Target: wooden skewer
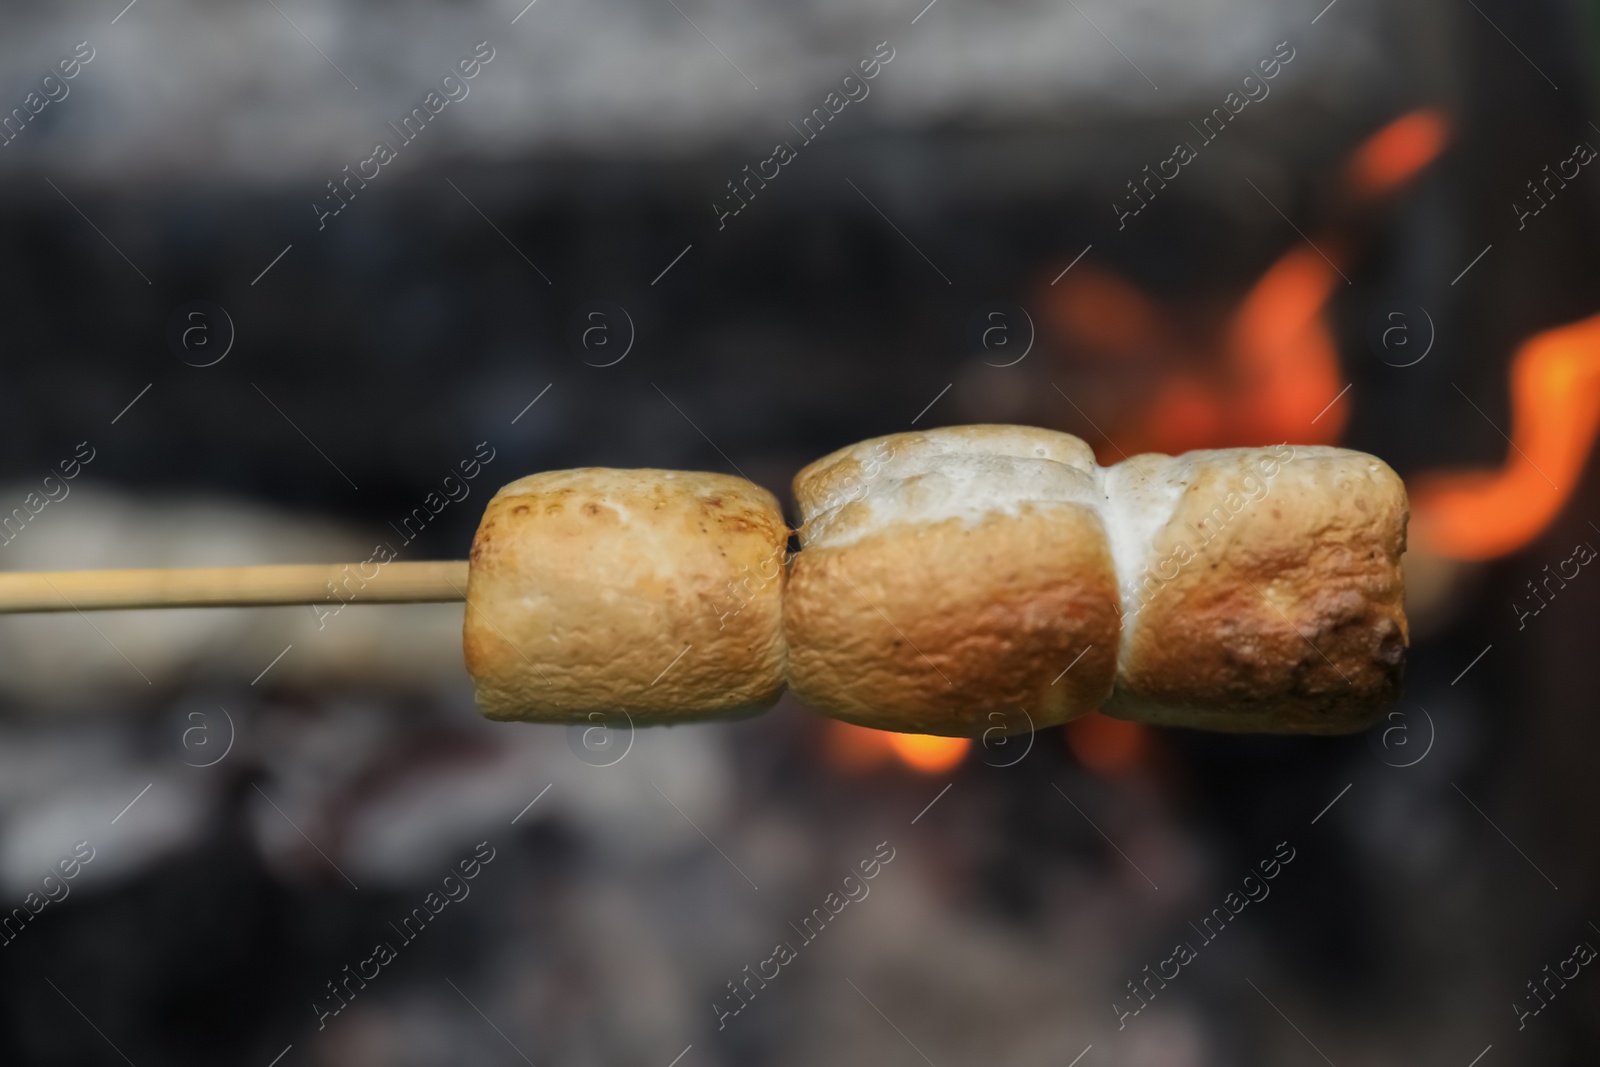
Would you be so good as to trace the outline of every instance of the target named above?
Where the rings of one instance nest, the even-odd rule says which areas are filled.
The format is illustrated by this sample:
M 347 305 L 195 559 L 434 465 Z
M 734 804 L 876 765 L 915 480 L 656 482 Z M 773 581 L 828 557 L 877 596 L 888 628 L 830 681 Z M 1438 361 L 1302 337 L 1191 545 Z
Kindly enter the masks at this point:
M 459 601 L 465 599 L 469 564 L 463 561 L 385 562 L 374 577 L 362 578 L 361 569 L 374 564 L 273 565 L 174 569 L 119 569 L 45 572 L 0 572 L 0 613 L 45 612 L 157 608 L 320 604 L 333 602 L 402 603 Z

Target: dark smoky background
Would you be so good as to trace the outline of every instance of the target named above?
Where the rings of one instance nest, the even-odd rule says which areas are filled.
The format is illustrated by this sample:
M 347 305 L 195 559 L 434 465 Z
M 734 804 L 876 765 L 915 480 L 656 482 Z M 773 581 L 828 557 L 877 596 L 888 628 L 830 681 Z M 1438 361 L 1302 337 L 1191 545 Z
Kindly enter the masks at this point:
M 0 1062 L 24 1064 L 883 1064 L 1127 1065 L 1592 1063 L 1600 1049 L 1600 987 L 1580 946 L 1598 945 L 1594 614 L 1600 580 L 1561 567 L 1600 535 L 1590 451 L 1600 400 L 1594 175 L 1598 11 L 1593 4 L 1272 0 L 734 4 L 713 0 L 418 0 L 397 4 L 292 0 L 68 2 L 5 13 L 0 48 L 1 515 L 76 462 L 70 490 L 5 527 L 5 569 L 366 559 L 467 458 L 485 460 L 466 497 L 437 510 L 400 558 L 460 558 L 495 487 L 533 471 L 589 464 L 740 471 L 779 494 L 810 459 L 867 436 L 966 422 L 1017 421 L 1080 433 L 1108 463 L 1139 450 L 1296 442 L 1341 444 L 1385 457 L 1413 488 L 1412 655 L 1404 701 L 1364 737 L 1288 740 L 1138 728 L 1093 715 L 1066 728 L 961 745 L 900 741 L 830 723 L 792 700 L 748 722 L 632 732 L 485 723 L 459 663 L 460 605 L 20 616 L 0 627 Z M 810 940 L 797 927 L 875 857 L 878 873 Z M 1274 858 L 1270 891 L 1217 929 L 1204 919 Z M 730 192 L 781 143 L 792 149 L 775 178 Z M 787 940 L 798 956 L 763 986 L 747 980 Z M 1184 940 L 1198 951 L 1170 983 L 1148 979 Z M 1480 472 L 1454 499 L 1418 492 L 1463 469 Z M 350 978 L 382 941 L 394 954 L 368 982 Z M 418 106 L 429 120 L 411 141 L 396 127 Z M 448 893 L 421 933 L 401 924 Z

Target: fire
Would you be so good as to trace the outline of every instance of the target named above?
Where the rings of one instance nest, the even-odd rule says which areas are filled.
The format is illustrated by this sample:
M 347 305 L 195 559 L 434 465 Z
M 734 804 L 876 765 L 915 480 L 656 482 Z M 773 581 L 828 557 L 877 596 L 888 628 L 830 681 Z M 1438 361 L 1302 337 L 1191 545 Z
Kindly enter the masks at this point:
M 1346 187 L 1351 195 L 1360 199 L 1375 199 L 1393 192 L 1435 159 L 1446 145 L 1450 132 L 1448 122 L 1442 113 L 1431 109 L 1422 109 L 1404 115 L 1367 139 L 1347 161 L 1344 173 Z
M 964 759 L 970 744 L 969 739 L 938 736 L 893 733 L 889 735 L 889 744 L 896 755 L 908 766 L 924 774 L 933 774 L 954 768 Z
M 1262 275 L 1232 313 L 1207 363 L 1171 360 L 1156 376 L 1155 394 L 1108 430 L 1113 448 L 1132 454 L 1141 451 L 1181 452 L 1194 448 L 1264 445 L 1289 440 L 1305 443 L 1329 443 L 1336 439 L 1347 418 L 1336 345 L 1323 310 L 1340 277 L 1319 251 L 1303 244 L 1286 253 Z M 1090 357 L 1108 362 L 1162 360 L 1160 348 L 1171 348 L 1182 328 L 1162 322 L 1163 311 L 1129 283 L 1102 269 L 1090 271 L 1058 296 L 1049 320 Z
M 1335 340 L 1327 319 L 1327 303 L 1345 279 L 1340 270 L 1355 258 L 1349 245 L 1336 230 L 1290 248 L 1252 285 L 1208 342 L 1209 351 L 1185 352 L 1183 339 L 1195 335 L 1194 324 L 1177 321 L 1177 314 L 1107 270 L 1086 265 L 1050 294 L 1046 322 L 1079 356 L 1126 370 L 1144 364 L 1154 364 L 1120 405 L 1127 414 L 1106 419 L 1108 461 L 1141 451 L 1183 452 L 1190 449 L 1266 445 L 1284 441 L 1324 445 L 1337 440 L 1349 415 Z M 1449 139 L 1449 124 L 1440 111 L 1422 109 L 1403 115 L 1366 139 L 1349 157 L 1341 174 L 1340 211 L 1352 216 L 1400 190 L 1440 154 Z M 1149 379 L 1158 383 L 1149 396 Z
M 1600 427 L 1600 315 L 1535 334 L 1520 346 L 1510 366 L 1511 444 L 1505 464 L 1498 471 L 1476 471 L 1436 475 L 1418 479 L 1412 492 L 1413 532 L 1419 544 L 1436 554 L 1459 560 L 1484 560 L 1511 553 L 1531 542 L 1555 519 L 1575 489 Z
M 1049 309 L 1061 328 L 1087 342 L 1089 353 L 1126 352 L 1133 349 L 1154 347 L 1164 340 L 1156 327 L 1161 319 L 1161 308 L 1137 288 L 1108 271 L 1086 264 Z
M 886 762 L 895 762 L 922 774 L 935 774 L 952 769 L 964 760 L 971 743 L 968 739 L 889 732 L 862 727 L 836 720 L 829 720 L 825 745 L 833 765 L 847 771 L 861 772 L 873 769 Z
M 889 732 L 861 727 L 830 719 L 824 742 L 830 764 L 851 773 L 865 773 L 886 765 L 899 766 L 924 774 L 937 774 L 951 770 L 962 762 L 973 744 L 969 739 Z M 1095 712 L 1068 723 L 1064 733 L 1067 747 L 1084 767 L 1107 778 L 1122 775 L 1138 767 L 1148 756 L 1151 736 L 1142 726 Z
M 1345 401 L 1334 401 L 1342 388 L 1337 349 L 1322 310 L 1339 279 L 1332 265 L 1318 251 L 1302 245 L 1285 254 L 1257 282 L 1238 309 L 1229 333 L 1228 352 L 1244 386 L 1232 416 L 1245 421 L 1239 430 L 1261 445 L 1287 440 L 1326 444 L 1336 439 L 1346 419 Z
M 1195 333 L 1169 308 L 1107 270 L 1087 264 L 1052 295 L 1045 322 L 1080 356 L 1122 373 L 1141 369 L 1136 392 L 1120 401 L 1126 416 L 1106 418 L 1107 462 L 1138 451 L 1180 452 L 1195 448 L 1265 445 L 1281 441 L 1324 445 L 1337 441 L 1350 412 L 1326 307 L 1355 257 L 1341 230 L 1379 201 L 1396 194 L 1441 154 L 1450 138 L 1450 123 L 1437 109 L 1419 109 L 1393 120 L 1358 146 L 1342 167 L 1339 194 L 1342 224 L 1287 250 L 1253 285 L 1203 352 L 1184 351 L 1185 337 Z M 1555 519 L 1574 492 L 1600 428 L 1600 319 L 1599 315 L 1535 334 L 1518 348 L 1511 365 L 1511 447 L 1500 469 L 1424 475 L 1413 483 L 1413 532 L 1418 548 L 1455 560 L 1486 560 L 1514 552 L 1534 540 Z
M 1334 444 L 1350 414 L 1327 308 L 1355 257 L 1342 231 L 1379 201 L 1398 193 L 1440 155 L 1450 139 L 1450 123 L 1437 109 L 1421 109 L 1402 115 L 1370 136 L 1351 153 L 1340 172 L 1339 216 L 1345 222 L 1287 250 L 1219 320 L 1222 328 L 1209 331 L 1114 273 L 1088 262 L 1047 294 L 1045 322 L 1079 361 L 1097 363 L 1096 387 L 1100 390 L 1105 463 L 1142 451 L 1182 452 L 1192 449 L 1294 443 Z M 1600 429 L 1600 315 L 1538 333 L 1520 345 L 1510 365 L 1511 447 L 1500 469 L 1423 475 L 1412 486 L 1413 536 L 1418 547 L 1451 560 L 1486 560 L 1514 552 L 1531 542 L 1557 517 L 1574 492 Z

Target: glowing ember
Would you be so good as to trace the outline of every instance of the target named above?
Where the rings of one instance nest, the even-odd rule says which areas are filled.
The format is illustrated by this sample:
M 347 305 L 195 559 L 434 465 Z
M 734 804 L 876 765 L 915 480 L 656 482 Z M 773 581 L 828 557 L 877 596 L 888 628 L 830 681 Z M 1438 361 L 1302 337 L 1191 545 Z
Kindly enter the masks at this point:
M 1064 732 L 1068 748 L 1082 765 L 1091 771 L 1105 777 L 1121 775 L 1135 768 L 1145 756 L 1148 740 L 1145 729 L 1138 724 L 1109 717 L 1096 712 L 1075 720 L 1067 725 Z

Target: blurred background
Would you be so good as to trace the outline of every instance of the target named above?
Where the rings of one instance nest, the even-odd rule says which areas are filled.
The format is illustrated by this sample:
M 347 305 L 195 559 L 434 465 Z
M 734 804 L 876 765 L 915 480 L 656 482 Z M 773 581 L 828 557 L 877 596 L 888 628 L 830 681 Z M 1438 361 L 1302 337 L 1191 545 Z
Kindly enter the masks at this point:
M 736 725 L 586 731 L 481 721 L 460 663 L 459 605 L 37 616 L 0 619 L 0 893 L 0 1062 L 26 1064 L 912 1065 L 1580 1064 L 1600 1056 L 1600 985 L 1574 946 L 1600 944 L 1595 619 L 1600 510 L 1591 453 L 1600 412 L 1596 71 L 1600 6 L 1567 2 L 1301 0 L 726 3 L 722 0 L 66 1 L 5 11 L 0 43 L 0 568 L 365 560 L 385 540 L 405 559 L 462 558 L 495 487 L 531 471 L 587 464 L 741 471 L 779 494 L 809 460 L 865 436 L 974 421 L 1026 422 L 1081 434 L 1108 464 L 1140 450 L 1331 442 L 1381 455 L 1406 478 L 1413 506 L 1407 582 L 1414 643 L 1405 699 L 1367 735 L 1340 739 L 1237 737 L 1141 728 L 1092 715 L 1066 728 L 967 743 L 893 737 L 831 723 L 793 701 Z M 865 860 L 893 856 L 813 942 L 797 929 Z M 1264 900 L 1200 929 L 1263 861 L 1288 855 Z M 428 495 L 473 456 L 484 464 L 466 499 L 435 509 Z M 785 940 L 799 952 L 765 986 L 750 978 Z M 1198 952 L 1170 983 L 1150 978 L 1185 940 Z M 453 896 L 418 935 L 399 927 L 446 888 Z

